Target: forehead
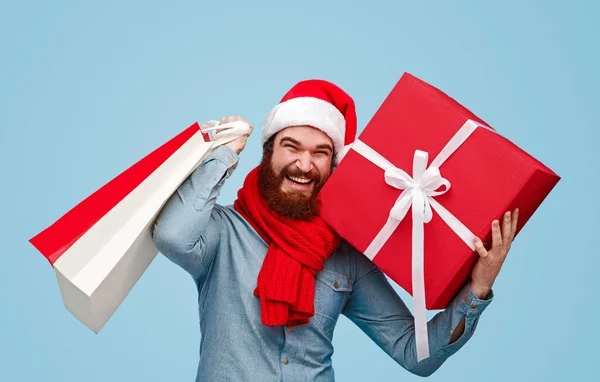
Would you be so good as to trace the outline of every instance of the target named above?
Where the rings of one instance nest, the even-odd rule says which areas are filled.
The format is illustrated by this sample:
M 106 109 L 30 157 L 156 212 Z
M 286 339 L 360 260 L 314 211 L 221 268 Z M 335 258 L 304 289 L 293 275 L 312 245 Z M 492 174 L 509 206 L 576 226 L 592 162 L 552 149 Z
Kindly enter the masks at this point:
M 320 130 L 309 126 L 295 126 L 286 128 L 279 132 L 276 138 L 276 142 L 280 142 L 283 138 L 288 137 L 293 139 L 298 142 L 304 146 L 316 146 L 323 145 L 327 144 L 333 147 L 333 143 L 329 136 Z

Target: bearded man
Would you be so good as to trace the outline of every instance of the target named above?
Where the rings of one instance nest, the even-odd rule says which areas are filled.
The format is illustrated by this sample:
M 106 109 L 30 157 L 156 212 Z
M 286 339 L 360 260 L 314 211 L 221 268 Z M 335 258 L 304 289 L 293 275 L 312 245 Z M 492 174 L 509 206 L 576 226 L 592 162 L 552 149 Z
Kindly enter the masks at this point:
M 224 182 L 234 170 L 248 137 L 244 136 L 214 150 L 178 189 L 163 208 L 153 227 L 153 239 L 160 252 L 190 274 L 197 286 L 201 337 L 197 381 L 334 381 L 332 362 L 334 329 L 341 314 L 346 316 L 402 367 L 419 376 L 429 376 L 472 337 L 481 314 L 493 298 L 492 285 L 510 248 L 516 229 L 518 211 L 507 212 L 502 220 L 492 222 L 493 240 L 491 248 L 486 248 L 477 238 L 476 247 L 480 257 L 469 281 L 444 311 L 437 314 L 428 324 L 430 357 L 418 362 L 415 347 L 414 318 L 379 268 L 340 237 L 319 217 L 319 191 L 334 170 L 341 152 L 354 141 L 356 133 L 356 114 L 353 99 L 338 86 L 324 80 L 308 80 L 297 83 L 269 113 L 262 130 L 263 155 L 261 163 L 248 174 L 233 206 L 220 206 L 216 201 Z M 227 117 L 220 121 L 224 123 L 243 119 L 239 117 Z

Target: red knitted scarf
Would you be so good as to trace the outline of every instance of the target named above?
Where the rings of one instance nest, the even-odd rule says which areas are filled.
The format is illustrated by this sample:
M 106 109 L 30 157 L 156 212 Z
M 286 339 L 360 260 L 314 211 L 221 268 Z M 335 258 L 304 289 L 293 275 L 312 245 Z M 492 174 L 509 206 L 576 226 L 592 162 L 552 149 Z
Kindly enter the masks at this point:
M 238 198 L 234 203 L 234 207 L 253 227 L 269 246 L 259 274 L 254 294 L 260 299 L 261 317 L 263 324 L 269 326 L 286 325 L 290 326 L 306 324 L 314 314 L 315 274 L 323 268 L 324 261 L 332 254 L 339 244 L 340 238 L 320 217 L 314 217 L 310 221 L 296 220 L 279 215 L 268 206 L 260 191 L 259 184 L 260 166 L 251 171 L 246 178 L 243 186 L 238 193 Z

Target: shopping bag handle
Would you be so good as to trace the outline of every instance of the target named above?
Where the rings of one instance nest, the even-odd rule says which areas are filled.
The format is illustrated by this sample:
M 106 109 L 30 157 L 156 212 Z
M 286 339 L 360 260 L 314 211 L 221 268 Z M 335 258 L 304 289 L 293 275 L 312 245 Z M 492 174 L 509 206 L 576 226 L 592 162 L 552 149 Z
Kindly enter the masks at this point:
M 209 134 L 210 140 L 213 144 L 213 147 L 219 146 L 230 142 L 242 136 L 250 134 L 251 130 L 250 125 L 244 121 L 234 121 L 222 124 L 219 121 L 211 120 L 200 125 L 201 131 L 206 133 L 222 129 L 220 132 L 213 134 Z

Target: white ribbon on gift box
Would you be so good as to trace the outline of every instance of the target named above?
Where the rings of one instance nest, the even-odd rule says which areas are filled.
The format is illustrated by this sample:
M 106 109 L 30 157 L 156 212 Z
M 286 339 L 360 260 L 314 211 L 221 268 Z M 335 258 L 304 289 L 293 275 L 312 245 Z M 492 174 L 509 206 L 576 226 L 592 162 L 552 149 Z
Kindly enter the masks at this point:
M 428 153 L 420 150 L 415 151 L 413 161 L 413 177 L 395 166 L 381 155 L 360 140 L 356 140 L 351 148 L 379 167 L 384 170 L 385 182 L 395 188 L 403 190 L 391 210 L 387 221 L 383 227 L 364 252 L 364 255 L 373 260 L 377 254 L 394 232 L 406 215 L 412 204 L 412 284 L 414 304 L 415 333 L 416 349 L 418 361 L 429 357 L 428 334 L 427 328 L 424 274 L 424 224 L 430 222 L 433 216 L 432 207 L 444 221 L 471 249 L 475 251 L 474 242 L 475 235 L 457 218 L 432 197 L 446 193 L 450 189 L 451 183 L 440 175 L 440 167 L 462 144 L 478 127 L 494 131 L 488 127 L 471 120 L 467 120 L 427 168 Z M 438 190 L 443 185 L 444 189 Z

